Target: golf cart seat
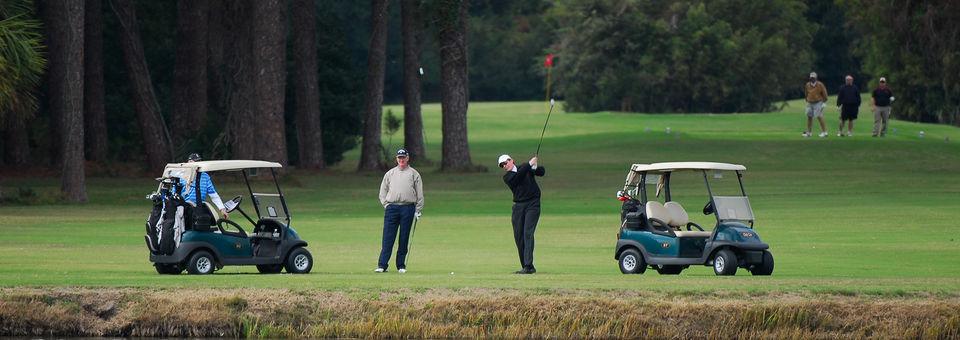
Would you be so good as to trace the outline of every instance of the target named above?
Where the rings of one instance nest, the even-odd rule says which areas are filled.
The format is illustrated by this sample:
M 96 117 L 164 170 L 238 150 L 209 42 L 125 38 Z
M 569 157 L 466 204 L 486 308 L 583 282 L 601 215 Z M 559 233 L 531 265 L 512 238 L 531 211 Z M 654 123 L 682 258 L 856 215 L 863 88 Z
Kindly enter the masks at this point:
M 672 221 L 672 217 L 667 209 L 660 203 L 656 201 L 647 201 L 645 208 L 646 216 L 648 220 L 658 220 L 664 223 L 663 227 L 669 228 Z
M 679 228 L 689 227 L 691 223 L 689 219 L 689 216 L 683 207 L 677 202 L 672 201 L 664 203 L 664 207 L 671 216 L 670 226 L 680 229 Z M 679 237 L 708 237 L 712 235 L 712 232 L 708 231 L 678 231 L 674 233 Z
M 221 216 L 219 214 L 219 210 L 215 208 L 212 204 L 208 202 L 204 202 L 205 205 L 207 209 L 210 213 L 213 218 L 214 221 L 220 220 Z

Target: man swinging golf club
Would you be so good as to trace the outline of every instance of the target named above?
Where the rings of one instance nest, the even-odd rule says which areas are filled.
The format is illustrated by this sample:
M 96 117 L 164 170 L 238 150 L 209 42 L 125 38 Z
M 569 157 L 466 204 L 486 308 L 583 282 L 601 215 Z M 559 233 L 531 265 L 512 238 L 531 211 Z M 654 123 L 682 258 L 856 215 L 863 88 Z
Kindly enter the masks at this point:
M 382 247 L 375 273 L 383 273 L 387 271 L 394 244 L 399 230 L 399 243 L 397 251 L 396 263 L 399 273 L 406 273 L 406 259 L 411 231 L 411 226 L 415 218 L 419 219 L 424 203 L 421 175 L 408 164 L 409 158 L 408 152 L 404 149 L 399 149 L 396 154 L 397 166 L 388 171 L 383 177 L 379 193 L 379 200 L 385 209 L 383 229 Z
M 505 172 L 503 179 L 505 183 L 511 190 L 513 194 L 512 222 L 515 240 L 522 269 L 515 274 L 532 274 L 537 272 L 533 263 L 534 235 L 540 214 L 540 189 L 535 180 L 534 176 L 545 176 L 545 168 L 538 165 L 538 157 L 533 157 L 528 161 L 517 166 L 509 155 L 504 154 L 499 157 L 498 164 Z

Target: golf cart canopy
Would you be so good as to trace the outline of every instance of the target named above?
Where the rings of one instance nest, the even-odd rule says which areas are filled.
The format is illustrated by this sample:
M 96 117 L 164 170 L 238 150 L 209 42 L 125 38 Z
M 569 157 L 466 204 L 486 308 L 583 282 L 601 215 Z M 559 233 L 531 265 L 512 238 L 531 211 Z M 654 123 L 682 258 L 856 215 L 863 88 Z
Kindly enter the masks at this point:
M 663 162 L 665 163 L 641 164 L 633 164 L 631 170 L 635 172 L 669 172 L 685 170 L 717 170 L 740 171 L 746 170 L 745 166 L 736 164 L 709 162 Z
M 283 166 L 279 163 L 273 162 L 250 160 L 219 160 L 217 161 L 203 161 L 183 163 L 173 163 L 167 164 L 167 168 L 175 167 L 180 168 L 192 168 L 201 172 L 205 172 L 229 170 L 236 170 L 252 168 L 279 168 Z
M 747 168 L 742 165 L 736 164 L 709 162 L 662 162 L 664 163 L 642 164 L 632 164 L 631 170 L 626 179 L 624 187 L 625 191 L 632 187 L 636 187 L 640 182 L 642 173 L 665 173 L 679 171 L 704 170 L 737 171 L 743 171 Z
M 282 168 L 281 163 L 253 160 L 219 160 L 217 161 L 204 161 L 180 163 L 170 163 L 166 165 L 163 173 L 163 177 L 178 177 L 183 180 L 184 184 L 189 184 L 193 181 L 194 177 L 197 172 L 205 172 L 222 171 L 239 170 L 257 168 Z

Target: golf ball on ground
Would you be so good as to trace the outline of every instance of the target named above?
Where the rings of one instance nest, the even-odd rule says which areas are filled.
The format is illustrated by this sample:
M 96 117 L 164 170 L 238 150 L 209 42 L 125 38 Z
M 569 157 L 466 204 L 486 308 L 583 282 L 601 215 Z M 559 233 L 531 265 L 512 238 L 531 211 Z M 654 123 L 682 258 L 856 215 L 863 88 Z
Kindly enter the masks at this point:
M 450 272 L 450 275 L 454 275 L 454 272 Z

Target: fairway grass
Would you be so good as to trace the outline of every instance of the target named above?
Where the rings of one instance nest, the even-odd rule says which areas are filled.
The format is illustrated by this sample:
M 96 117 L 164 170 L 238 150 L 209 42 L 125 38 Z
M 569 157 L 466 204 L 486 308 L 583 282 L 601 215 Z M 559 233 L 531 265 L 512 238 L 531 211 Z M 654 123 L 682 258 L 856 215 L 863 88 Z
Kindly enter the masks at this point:
M 828 108 L 829 138 L 800 138 L 804 122 L 801 104 L 791 101 L 782 112 L 763 114 L 689 115 L 553 112 L 540 155 L 548 175 L 539 181 L 543 190 L 542 215 L 536 235 L 536 275 L 520 276 L 509 274 L 519 267 L 510 224 L 510 194 L 494 161 L 500 153 L 509 153 L 519 161 L 532 157 L 547 108 L 543 103 L 515 103 L 470 103 L 469 136 L 473 161 L 488 168 L 490 172 L 455 174 L 437 172 L 437 167 L 414 164 L 423 176 L 426 206 L 412 242 L 407 273 L 375 274 L 383 215 L 376 197 L 382 173 L 355 174 L 358 150 L 347 153 L 344 161 L 319 175 L 295 171 L 282 180 L 296 230 L 307 242 L 316 262 L 310 275 L 258 275 L 254 267 L 226 267 L 211 276 L 157 275 L 147 259 L 143 223 L 151 205 L 142 197 L 155 188 L 154 175 L 137 178 L 89 178 L 87 204 L 28 205 L 0 205 L 0 287 L 111 287 L 278 288 L 322 290 L 475 289 L 650 291 L 666 294 L 733 291 L 738 292 L 855 294 L 877 295 L 924 294 L 955 297 L 960 290 L 960 128 L 892 121 L 889 137 L 870 138 L 871 113 L 863 107 L 854 137 L 835 137 L 837 109 Z M 735 277 L 715 277 L 710 267 L 694 266 L 677 276 L 660 276 L 650 269 L 644 275 L 621 275 L 614 258 L 620 203 L 614 198 L 630 164 L 667 161 L 721 161 L 746 165 L 745 187 L 757 216 L 757 233 L 770 245 L 777 264 L 771 277 L 754 277 L 742 268 Z M 29 187 L 40 195 L 52 195 L 60 188 L 57 179 L 18 176 L 0 179 L 5 194 Z M 423 105 L 428 157 L 439 162 L 441 141 L 439 105 Z M 712 220 L 698 213 L 707 198 L 700 183 L 679 187 L 677 195 L 693 219 L 703 225 Z M 213 176 L 224 198 L 244 193 L 238 184 Z M 397 133 L 389 149 L 396 149 L 404 137 Z

